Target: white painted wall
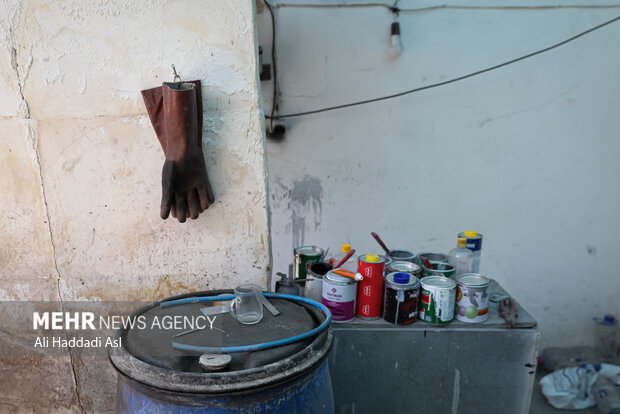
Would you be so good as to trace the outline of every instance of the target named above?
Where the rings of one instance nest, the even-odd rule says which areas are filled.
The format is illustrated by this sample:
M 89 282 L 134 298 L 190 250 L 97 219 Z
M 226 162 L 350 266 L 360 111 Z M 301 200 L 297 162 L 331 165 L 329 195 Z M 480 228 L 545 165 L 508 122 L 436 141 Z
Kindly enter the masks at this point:
M 380 250 L 369 233 L 376 230 L 392 248 L 449 251 L 456 243 L 456 232 L 470 228 L 485 234 L 480 271 L 497 280 L 535 316 L 543 333 L 543 345 L 589 344 L 593 330 L 592 317 L 610 312 L 620 316 L 617 250 L 620 227 L 620 139 L 620 84 L 618 80 L 620 23 L 616 23 L 555 50 L 475 78 L 385 102 L 286 120 L 287 136 L 282 142 L 268 141 L 274 261 L 274 271 L 284 271 L 292 258 L 292 248 L 306 243 L 337 249 L 340 243 L 350 241 L 360 253 Z M 393 15 L 384 9 L 315 9 L 277 8 L 278 56 L 282 113 L 292 113 L 382 96 L 460 76 L 541 49 L 619 15 L 620 9 L 486 10 L 437 10 L 400 15 L 404 53 L 395 61 L 388 57 L 389 26 Z M 271 26 L 267 10 L 258 18 L 260 43 L 264 46 L 266 63 L 270 61 Z M 271 109 L 271 82 L 262 82 L 266 113 Z M 400 8 L 429 6 L 439 3 L 400 1 Z M 471 1 L 472 5 L 520 3 Z M 527 5 L 552 4 L 541 0 Z
M 233 287 L 246 281 L 267 285 L 270 263 L 263 119 L 256 61 L 257 51 L 253 0 L 167 1 L 5 0 L 0 7 L 0 254 L 0 300 L 154 300 L 189 291 Z M 216 202 L 196 220 L 180 224 L 175 219 L 160 220 L 161 172 L 164 158 L 139 92 L 172 80 L 170 64 L 174 63 L 183 80 L 202 79 L 204 107 L 203 147 Z M 1 363 L 0 411 L 49 412 L 113 412 L 115 375 L 107 360 L 81 362 L 79 352 L 71 357 L 39 362 L 13 360 Z M 0 347 L 25 347 L 24 356 L 32 353 L 25 341 L 2 334 Z

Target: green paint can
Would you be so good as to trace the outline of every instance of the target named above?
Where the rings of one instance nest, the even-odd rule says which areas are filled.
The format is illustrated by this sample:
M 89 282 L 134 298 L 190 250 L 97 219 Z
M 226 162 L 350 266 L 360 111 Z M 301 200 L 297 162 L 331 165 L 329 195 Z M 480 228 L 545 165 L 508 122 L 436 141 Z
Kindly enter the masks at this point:
M 431 267 L 429 268 L 423 265 L 423 276 L 429 276 L 433 275 L 442 276 L 449 278 L 454 278 L 456 272 L 455 267 L 449 264 L 442 262 L 437 262 L 431 261 L 430 263 Z
M 421 290 L 419 314 L 419 319 L 430 324 L 439 325 L 443 325 L 447 324 L 453 320 L 456 296 L 456 281 L 442 276 L 428 276 L 421 279 Z
M 323 249 L 317 246 L 303 246 L 294 249 L 294 260 L 295 264 L 294 271 L 294 280 L 302 279 L 306 279 L 308 274 L 308 268 L 311 264 L 319 261 L 324 253 Z M 305 282 L 301 282 L 300 285 L 305 287 Z

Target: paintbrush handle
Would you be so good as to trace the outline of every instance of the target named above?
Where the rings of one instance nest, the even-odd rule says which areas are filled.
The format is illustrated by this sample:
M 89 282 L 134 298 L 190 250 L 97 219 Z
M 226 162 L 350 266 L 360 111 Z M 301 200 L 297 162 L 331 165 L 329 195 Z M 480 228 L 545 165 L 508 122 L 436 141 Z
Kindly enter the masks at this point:
M 352 257 L 356 250 L 355 249 L 351 249 L 347 254 L 339 263 L 334 266 L 334 269 L 338 269 L 339 268 L 348 260 Z
M 373 232 L 371 232 L 371 234 L 386 253 L 388 256 L 390 253 L 390 251 L 382 240 L 377 233 Z

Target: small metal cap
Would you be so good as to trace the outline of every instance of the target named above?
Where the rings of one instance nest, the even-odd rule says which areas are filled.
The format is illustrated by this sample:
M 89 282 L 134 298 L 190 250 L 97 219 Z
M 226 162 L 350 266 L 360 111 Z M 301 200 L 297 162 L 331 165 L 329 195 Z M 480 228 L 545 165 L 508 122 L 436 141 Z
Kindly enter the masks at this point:
M 215 372 L 224 370 L 232 361 L 232 357 L 228 354 L 202 354 L 199 359 L 199 363 L 205 372 Z

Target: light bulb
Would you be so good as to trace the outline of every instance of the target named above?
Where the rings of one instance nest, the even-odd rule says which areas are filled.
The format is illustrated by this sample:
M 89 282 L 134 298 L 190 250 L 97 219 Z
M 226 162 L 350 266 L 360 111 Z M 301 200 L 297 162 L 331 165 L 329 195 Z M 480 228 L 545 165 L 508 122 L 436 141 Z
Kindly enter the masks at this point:
M 395 22 L 391 24 L 390 47 L 390 54 L 392 58 L 396 58 L 400 56 L 403 51 L 403 47 L 400 34 L 400 27 L 399 22 Z

